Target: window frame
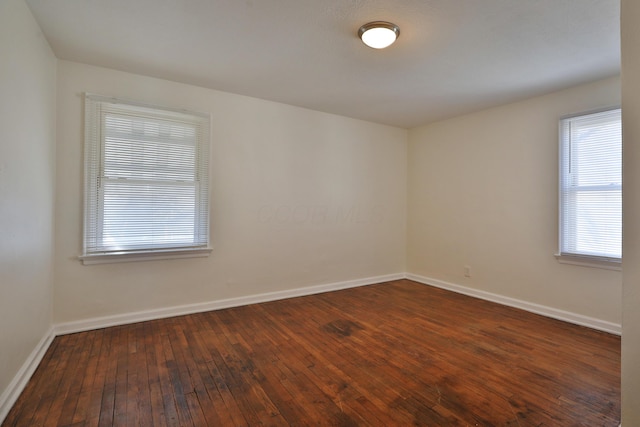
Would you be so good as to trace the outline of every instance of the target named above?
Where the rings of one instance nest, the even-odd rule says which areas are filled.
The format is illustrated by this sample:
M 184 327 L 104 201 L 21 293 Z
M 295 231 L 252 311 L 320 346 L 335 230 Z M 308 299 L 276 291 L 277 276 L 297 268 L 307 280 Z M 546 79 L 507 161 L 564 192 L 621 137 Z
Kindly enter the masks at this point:
M 558 261 L 563 264 L 567 264 L 613 270 L 621 270 L 622 256 L 618 257 L 602 256 L 576 252 L 576 253 L 563 251 L 564 245 L 563 239 L 565 234 L 564 225 L 564 205 L 563 201 L 565 174 L 565 155 L 566 145 L 569 141 L 565 133 L 565 128 L 564 123 L 568 120 L 581 117 L 603 113 L 619 111 L 621 116 L 621 108 L 620 105 L 573 114 L 561 117 L 559 121 L 559 158 L 558 163 L 559 167 L 558 184 L 558 250 L 555 256 Z M 611 191 L 616 191 L 616 188 L 612 186 Z M 622 190 L 622 183 L 619 187 L 620 193 Z M 622 157 L 619 164 L 622 165 Z M 622 139 L 620 142 L 622 146 Z
M 84 93 L 85 126 L 84 155 L 84 214 L 82 255 L 78 257 L 84 265 L 109 263 L 199 257 L 209 256 L 212 250 L 210 246 L 209 161 L 209 150 L 211 130 L 211 114 L 147 104 L 130 100 Z M 103 239 L 102 229 L 104 224 L 105 195 L 103 190 L 105 182 L 114 181 L 114 178 L 105 176 L 104 168 L 105 154 L 105 115 L 118 116 L 114 109 L 128 110 L 133 116 L 144 116 L 159 123 L 170 124 L 175 121 L 193 124 L 196 131 L 193 157 L 193 185 L 183 185 L 190 181 L 170 180 L 164 181 L 164 185 L 171 185 L 178 187 L 193 188 L 193 241 L 173 244 L 167 241 L 149 246 L 139 243 L 135 247 L 125 248 L 108 248 Z M 161 180 L 149 179 L 148 183 L 151 187 L 163 185 Z M 158 135 L 151 143 L 160 143 L 162 136 Z M 136 188 L 135 177 L 129 185 Z

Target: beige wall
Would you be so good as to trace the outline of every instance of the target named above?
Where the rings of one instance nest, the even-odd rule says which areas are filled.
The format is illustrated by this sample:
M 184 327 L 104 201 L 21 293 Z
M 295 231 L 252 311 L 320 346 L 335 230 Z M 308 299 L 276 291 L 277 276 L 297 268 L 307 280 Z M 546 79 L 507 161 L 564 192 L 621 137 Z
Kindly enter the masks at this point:
M 406 176 L 406 130 L 346 118 L 285 105 L 61 60 L 58 69 L 58 98 L 55 311 L 55 322 L 61 322 L 196 303 L 403 272 L 405 268 Z M 82 95 L 85 91 L 109 96 L 124 97 L 148 103 L 212 113 L 211 188 L 211 230 L 213 254 L 206 258 L 84 266 L 75 258 L 81 253 L 83 120 Z
M 623 232 L 623 324 L 622 347 L 622 423 L 624 427 L 640 426 L 640 120 L 640 26 L 640 3 L 636 0 L 623 0 L 621 4 L 622 46 L 623 144 L 624 153 L 623 168 L 623 213 L 624 217 Z
M 558 119 L 564 115 L 620 104 L 619 78 L 611 78 L 590 84 L 412 129 L 410 133 L 408 193 L 408 271 L 414 274 L 533 303 L 617 324 L 621 323 L 621 272 L 560 264 L 553 258 L 558 249 Z M 464 265 L 471 266 L 471 278 L 464 277 Z
M 50 329 L 52 320 L 52 267 L 55 165 L 55 126 L 56 60 L 29 10 L 22 0 L 1 0 L 0 5 L 0 393 L 1 396 L 29 355 Z

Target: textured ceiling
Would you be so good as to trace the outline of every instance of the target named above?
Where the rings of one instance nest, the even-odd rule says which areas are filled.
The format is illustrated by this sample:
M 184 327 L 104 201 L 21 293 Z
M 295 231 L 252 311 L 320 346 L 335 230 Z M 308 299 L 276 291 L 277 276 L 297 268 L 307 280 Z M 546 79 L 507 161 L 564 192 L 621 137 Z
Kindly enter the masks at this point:
M 589 81 L 619 74 L 619 0 L 105 0 L 26 0 L 57 56 L 60 58 L 232 92 L 391 125 L 409 127 Z M 389 20 L 399 25 L 402 31 L 397 43 L 385 50 L 375 50 L 362 45 L 356 34 L 360 25 L 373 20 Z

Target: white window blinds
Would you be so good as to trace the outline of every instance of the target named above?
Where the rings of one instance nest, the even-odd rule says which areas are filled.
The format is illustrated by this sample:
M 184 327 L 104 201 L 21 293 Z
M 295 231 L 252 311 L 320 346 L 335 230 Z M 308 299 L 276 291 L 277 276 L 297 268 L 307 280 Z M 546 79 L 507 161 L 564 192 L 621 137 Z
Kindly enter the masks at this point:
M 85 202 L 84 255 L 145 252 L 207 247 L 209 242 L 208 157 L 209 119 L 207 115 L 174 111 L 133 104 L 109 98 L 87 95 L 85 99 Z
M 561 120 L 560 179 L 560 255 L 574 255 L 619 260 L 622 254 L 622 159 L 621 110 L 616 109 L 597 113 L 568 118 Z

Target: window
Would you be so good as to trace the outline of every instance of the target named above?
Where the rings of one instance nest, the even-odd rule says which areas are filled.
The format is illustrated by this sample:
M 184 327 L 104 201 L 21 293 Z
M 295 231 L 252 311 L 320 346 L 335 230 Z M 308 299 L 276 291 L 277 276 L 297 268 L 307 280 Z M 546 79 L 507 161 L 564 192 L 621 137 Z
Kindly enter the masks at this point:
M 208 175 L 208 146 L 210 121 L 208 115 L 156 108 L 104 97 L 85 95 L 85 214 L 83 260 L 85 264 L 100 262 L 127 261 L 163 257 L 207 256 L 209 252 Z
M 622 255 L 622 156 L 621 109 L 600 112 L 566 118 L 560 121 L 561 144 L 560 151 L 560 257 L 580 257 L 585 262 L 619 263 Z

